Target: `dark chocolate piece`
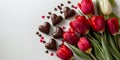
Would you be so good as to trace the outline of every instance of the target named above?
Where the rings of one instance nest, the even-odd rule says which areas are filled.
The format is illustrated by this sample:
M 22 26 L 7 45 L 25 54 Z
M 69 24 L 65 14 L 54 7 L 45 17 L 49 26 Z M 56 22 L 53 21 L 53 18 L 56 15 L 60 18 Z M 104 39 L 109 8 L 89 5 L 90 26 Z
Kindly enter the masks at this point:
M 74 5 L 70 6 L 73 8 L 74 8 Z
M 56 14 L 52 14 L 51 17 L 52 22 L 53 26 L 54 26 L 60 23 L 63 19 L 63 17 L 61 16 L 57 16 Z
M 68 4 L 71 4 L 71 1 L 68 1 Z
M 44 52 L 48 54 L 50 52 L 48 50 Z
M 39 34 L 39 38 L 40 37 L 43 35 Z
M 39 32 L 36 32 L 36 35 L 39 35 Z
M 50 41 L 49 42 L 45 44 L 46 49 L 51 50 L 57 50 L 57 44 L 55 40 L 56 39 L 50 39 Z
M 50 19 L 50 16 L 47 16 L 48 19 Z
M 50 15 L 53 13 L 49 12 L 47 13 Z
M 61 15 L 63 12 L 64 11 L 60 11 Z
M 57 8 L 54 8 L 55 11 L 57 11 Z
M 62 10 L 62 7 L 58 5 L 59 6 L 57 6 L 59 10 Z
M 59 5 L 64 6 L 64 4 L 62 3 Z
M 63 10 L 65 18 L 66 19 L 71 17 L 75 15 L 75 11 L 74 10 L 69 8 L 70 7 L 65 7 Z
M 58 38 L 62 38 L 63 33 L 64 33 L 61 27 L 57 27 L 56 30 L 57 31 L 53 33 L 53 37 L 57 39 Z
M 43 41 L 44 45 L 46 42 L 47 41 Z
M 47 22 L 43 23 L 45 24 L 39 26 L 39 31 L 40 31 L 46 34 L 49 34 L 50 28 L 50 24 Z

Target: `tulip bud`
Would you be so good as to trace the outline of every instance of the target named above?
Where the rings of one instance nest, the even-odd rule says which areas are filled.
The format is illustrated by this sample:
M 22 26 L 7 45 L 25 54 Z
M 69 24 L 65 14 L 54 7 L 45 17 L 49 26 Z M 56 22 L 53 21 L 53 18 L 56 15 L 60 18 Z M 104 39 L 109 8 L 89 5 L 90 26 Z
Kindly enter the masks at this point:
M 108 15 L 112 13 L 112 7 L 109 1 L 110 0 L 101 0 L 100 3 L 100 7 L 103 14 Z
M 111 18 L 107 20 L 107 26 L 110 33 L 110 34 L 115 35 L 118 33 L 119 29 L 118 19 L 116 18 Z
M 88 34 L 89 33 L 89 29 L 90 29 L 89 23 L 85 16 L 80 16 L 78 17 L 74 20 L 75 21 L 70 22 L 70 25 L 73 30 L 81 34 Z
M 68 43 L 74 45 L 76 45 L 78 41 L 78 39 L 76 35 L 71 28 L 70 31 L 64 33 L 63 36 L 64 40 Z
M 89 14 L 93 14 L 94 12 L 94 7 L 92 1 L 93 0 L 82 0 L 80 5 L 80 3 L 78 3 L 78 6 L 84 14 L 88 15 Z
M 84 37 L 81 37 L 79 40 L 78 44 L 78 48 L 82 51 L 86 53 L 90 53 L 92 51 L 92 47 L 90 43 L 88 38 Z
M 61 45 L 59 49 L 57 50 L 56 54 L 60 59 L 65 60 L 73 60 L 73 56 L 74 56 L 72 51 L 66 46 L 65 45 Z
M 105 21 L 103 16 L 93 16 L 90 20 L 91 27 L 92 27 L 94 31 L 101 33 L 105 30 Z

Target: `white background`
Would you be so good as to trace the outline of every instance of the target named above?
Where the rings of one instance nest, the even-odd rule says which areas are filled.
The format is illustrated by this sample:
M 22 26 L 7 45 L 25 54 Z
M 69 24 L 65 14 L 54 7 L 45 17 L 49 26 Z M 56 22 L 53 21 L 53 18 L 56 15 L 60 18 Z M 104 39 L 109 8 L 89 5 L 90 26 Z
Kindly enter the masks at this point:
M 60 2 L 61 3 L 67 4 L 67 0 L 0 0 L 0 60 L 44 60 L 60 60 L 55 56 L 51 57 L 48 53 L 47 55 L 44 51 L 47 49 L 45 49 L 43 44 L 39 43 L 39 37 L 35 35 L 36 32 L 39 25 L 46 21 L 47 21 L 47 19 L 45 20 L 41 19 L 41 16 L 44 15 L 48 15 L 47 12 L 49 11 L 53 11 L 53 8 L 57 6 Z M 117 1 L 117 9 L 113 9 L 115 10 L 113 11 L 120 12 L 120 6 L 118 6 L 120 3 L 120 1 L 119 0 L 115 0 Z M 71 0 L 74 4 L 80 0 Z M 45 35 L 46 36 L 45 39 L 46 40 L 48 41 L 50 37 L 48 37 Z M 76 56 L 75 59 L 75 60 L 79 60 Z M 120 15 L 119 12 L 118 15 Z

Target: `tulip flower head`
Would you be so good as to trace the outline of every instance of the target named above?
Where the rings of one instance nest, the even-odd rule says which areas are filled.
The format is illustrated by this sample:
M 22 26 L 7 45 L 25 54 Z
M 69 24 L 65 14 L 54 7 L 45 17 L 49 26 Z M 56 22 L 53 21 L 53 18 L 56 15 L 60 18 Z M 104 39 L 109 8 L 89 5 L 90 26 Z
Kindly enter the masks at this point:
M 84 37 L 81 37 L 79 40 L 78 44 L 78 48 L 82 51 L 86 53 L 90 53 L 92 51 L 92 47 L 90 43 L 88 38 Z
M 84 14 L 89 15 L 90 14 L 94 14 L 94 8 L 92 0 L 82 0 L 80 5 L 80 3 L 78 3 L 78 6 Z
M 76 45 L 78 41 L 78 39 L 76 35 L 71 28 L 70 30 L 69 28 L 69 31 L 65 32 L 63 35 L 64 40 L 68 43 L 74 45 Z
M 110 34 L 115 35 L 118 33 L 119 29 L 118 19 L 116 18 L 111 18 L 107 20 L 107 26 L 110 33 Z
M 101 33 L 105 30 L 105 21 L 103 16 L 93 16 L 90 20 L 91 27 L 92 27 L 94 31 Z
M 80 16 L 78 17 L 73 21 L 70 22 L 70 26 L 72 29 L 80 34 L 88 34 L 89 32 L 90 26 L 88 21 L 85 16 Z
M 109 1 L 110 0 L 100 0 L 100 7 L 103 14 L 108 15 L 112 13 L 112 7 Z
M 73 60 L 73 55 L 74 57 L 73 53 L 67 46 L 63 44 L 63 46 L 62 44 L 58 50 L 57 50 L 56 54 L 60 59 L 65 60 Z

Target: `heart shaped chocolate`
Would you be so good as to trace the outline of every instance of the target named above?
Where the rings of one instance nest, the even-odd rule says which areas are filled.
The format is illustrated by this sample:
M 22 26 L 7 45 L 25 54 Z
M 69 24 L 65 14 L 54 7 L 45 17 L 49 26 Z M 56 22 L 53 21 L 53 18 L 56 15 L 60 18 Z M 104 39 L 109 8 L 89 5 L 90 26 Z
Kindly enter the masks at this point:
M 51 17 L 52 22 L 53 26 L 54 26 L 60 23 L 63 19 L 63 17 L 61 16 L 57 16 L 56 14 L 52 14 Z
M 50 26 L 51 25 L 47 22 L 43 23 L 45 24 L 39 26 L 39 31 L 40 31 L 46 34 L 49 34 Z
M 53 33 L 53 37 L 57 39 L 58 38 L 62 38 L 63 33 L 64 33 L 62 29 L 63 28 L 57 27 L 56 30 L 57 31 Z
M 51 50 L 57 50 L 57 44 L 55 40 L 54 39 L 50 39 L 50 41 L 49 42 L 45 44 L 45 48 Z
M 69 8 L 70 7 L 65 7 L 63 10 L 65 18 L 66 19 L 71 17 L 75 15 L 75 11 L 74 10 Z

